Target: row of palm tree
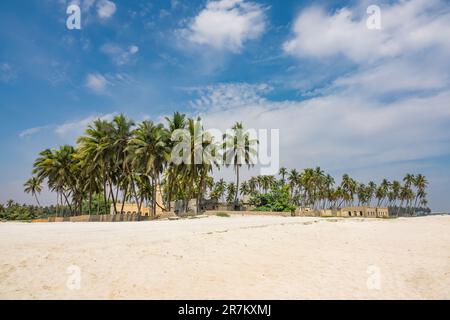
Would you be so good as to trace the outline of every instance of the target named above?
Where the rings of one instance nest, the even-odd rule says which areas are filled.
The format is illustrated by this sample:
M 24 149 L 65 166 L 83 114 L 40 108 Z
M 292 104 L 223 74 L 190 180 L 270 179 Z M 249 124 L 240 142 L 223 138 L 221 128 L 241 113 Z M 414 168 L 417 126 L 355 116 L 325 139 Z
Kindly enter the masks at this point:
M 121 213 L 125 202 L 130 201 L 136 203 L 140 214 L 144 203 L 149 204 L 154 215 L 158 206 L 170 211 L 172 200 L 184 200 L 186 211 L 190 199 L 195 197 L 198 209 L 212 178 L 210 176 L 214 168 L 220 168 L 222 156 L 226 166 L 233 166 L 236 173 L 236 184 L 239 185 L 240 169 L 244 166 L 252 167 L 252 157 L 256 154 L 255 145 L 257 141 L 252 139 L 245 131 L 242 123 L 235 123 L 231 133 L 224 134 L 218 142 L 204 129 L 200 118 L 192 119 L 176 111 L 172 117 L 166 117 L 167 126 L 147 120 L 136 125 L 133 121 L 121 114 L 110 121 L 99 119 L 88 126 L 84 135 L 78 138 L 76 147 L 65 145 L 55 149 L 47 149 L 41 152 L 34 163 L 33 176 L 24 184 L 25 192 L 33 194 L 39 204 L 37 196 L 41 191 L 42 182 L 46 182 L 49 189 L 57 194 L 57 202 L 68 206 L 74 214 L 81 213 L 84 202 L 88 201 L 88 213 L 91 214 L 93 197 L 102 193 L 105 206 L 104 212 L 108 212 L 107 205 L 111 202 L 114 213 L 118 213 L 117 203 L 122 203 Z M 160 186 L 163 192 L 163 203 L 157 203 L 157 196 Z M 185 149 L 180 148 L 182 141 L 187 142 L 189 148 Z M 238 202 L 238 189 L 234 193 L 234 202 Z M 177 162 L 178 155 L 185 161 Z M 210 154 L 205 156 L 205 150 L 209 150 Z M 201 161 L 197 161 L 200 152 Z
M 40 206 L 38 195 L 42 189 L 42 183 L 46 182 L 48 189 L 56 193 L 57 207 L 67 206 L 73 214 L 81 214 L 87 202 L 87 213 L 91 214 L 93 198 L 103 197 L 104 213 L 109 212 L 110 202 L 115 213 L 122 212 L 126 202 L 135 202 L 140 213 L 144 204 L 149 205 L 154 215 L 158 207 L 170 211 L 173 200 L 183 200 L 186 211 L 190 199 L 196 198 L 198 210 L 209 192 L 210 198 L 238 205 L 240 196 L 253 196 L 257 194 L 266 194 L 279 184 L 288 186 L 290 200 L 293 205 L 314 208 L 337 208 L 354 205 L 370 205 L 413 208 L 427 205 L 426 195 L 427 179 L 421 174 L 407 174 L 402 182 L 384 180 L 377 186 L 373 181 L 366 184 L 358 182 L 345 173 L 340 184 L 336 184 L 334 178 L 319 167 L 305 169 L 301 172 L 280 168 L 279 179 L 274 176 L 256 176 L 246 181 L 240 182 L 241 167 L 252 167 L 258 141 L 250 138 L 242 123 L 237 123 L 233 126 L 232 131 L 215 140 L 204 128 L 200 118 L 194 119 L 175 111 L 172 117 L 165 117 L 166 125 L 147 120 L 137 124 L 120 113 L 110 121 L 99 119 L 88 126 L 84 135 L 78 138 L 76 147 L 67 145 L 42 151 L 34 163 L 33 176 L 24 185 L 24 191 L 33 195 Z M 214 169 L 220 169 L 222 165 L 233 166 L 237 182 L 227 183 L 222 179 L 215 183 L 211 175 Z M 160 187 L 163 195 L 163 203 L 158 203 L 156 195 Z M 189 148 L 183 149 L 182 140 Z M 123 203 L 119 209 L 116 203 Z
M 335 208 L 340 208 L 344 206 L 376 206 L 395 207 L 399 209 L 403 207 L 411 209 L 419 206 L 427 207 L 426 190 L 429 183 L 423 174 L 407 174 L 403 179 L 403 184 L 395 180 L 391 182 L 384 178 L 378 186 L 372 181 L 366 184 L 359 182 L 344 173 L 340 184 L 336 185 L 334 178 L 330 175 L 325 173 L 320 167 L 304 169 L 300 174 L 295 168 L 289 171 L 284 167 L 279 170 L 280 180 L 273 176 L 254 176 L 240 185 L 240 194 L 251 196 L 258 194 L 266 194 L 280 183 L 288 186 L 292 204 L 303 207 L 308 207 L 316 209 Z M 220 190 L 227 190 L 220 180 L 212 194 L 221 196 Z

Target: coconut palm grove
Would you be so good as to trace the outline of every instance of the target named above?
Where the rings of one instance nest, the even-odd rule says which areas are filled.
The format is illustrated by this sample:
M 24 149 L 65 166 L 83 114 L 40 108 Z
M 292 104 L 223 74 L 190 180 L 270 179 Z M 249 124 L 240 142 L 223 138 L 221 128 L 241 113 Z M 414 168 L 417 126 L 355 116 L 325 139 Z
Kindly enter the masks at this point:
M 242 123 L 236 123 L 231 134 L 224 135 L 222 140 L 206 139 L 207 133 L 199 118 L 194 119 L 176 111 L 172 117 L 166 117 L 165 123 L 156 123 L 149 120 L 137 123 L 122 114 L 115 116 L 112 121 L 98 119 L 87 127 L 84 135 L 78 138 L 75 146 L 63 145 L 56 149 L 44 149 L 34 162 L 33 175 L 24 185 L 24 192 L 29 193 L 35 198 L 37 206 L 20 205 L 11 200 L 0 207 L 1 217 L 10 220 L 52 216 L 67 216 L 86 214 L 109 214 L 111 206 L 117 214 L 117 204 L 130 202 L 137 205 L 139 214 L 143 205 L 150 207 L 153 217 L 158 206 L 170 212 L 173 201 L 184 200 L 186 212 L 189 199 L 196 199 L 197 205 L 208 199 L 234 204 L 237 211 L 244 196 L 259 211 L 294 212 L 297 207 L 308 207 L 314 209 L 333 209 L 355 205 L 368 206 L 372 205 L 388 207 L 392 216 L 430 212 L 427 206 L 427 178 L 421 174 L 407 174 L 402 181 L 391 181 L 386 178 L 378 184 L 372 181 L 366 183 L 357 181 L 345 173 L 340 182 L 320 168 L 305 168 L 301 172 L 295 169 L 280 168 L 278 177 L 265 175 L 254 176 L 246 181 L 240 181 L 239 170 L 252 167 L 251 155 L 255 155 L 258 142 L 249 138 Z M 177 142 L 172 137 L 177 130 L 186 130 L 192 146 L 189 161 L 177 164 L 170 158 Z M 204 158 L 200 164 L 193 162 L 197 136 L 203 137 L 200 147 L 213 146 L 223 151 L 219 157 L 227 156 L 232 160 L 222 164 L 218 157 Z M 41 208 L 38 197 L 44 184 L 56 195 L 57 205 Z M 222 178 L 215 182 L 213 175 L 214 170 L 219 170 L 224 166 L 233 166 L 236 177 L 236 181 L 228 182 Z M 156 202 L 157 187 L 161 187 L 163 203 Z M 244 144 L 237 143 L 239 135 L 243 138 Z

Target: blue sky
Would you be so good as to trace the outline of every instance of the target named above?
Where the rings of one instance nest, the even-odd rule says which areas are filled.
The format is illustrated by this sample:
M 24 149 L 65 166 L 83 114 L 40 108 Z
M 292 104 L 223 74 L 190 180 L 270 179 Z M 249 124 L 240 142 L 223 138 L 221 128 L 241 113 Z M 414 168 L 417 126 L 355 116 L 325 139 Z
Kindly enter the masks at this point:
M 2 156 L 0 162 L 0 202 L 12 198 L 31 203 L 33 198 L 22 193 L 22 183 L 29 177 L 34 159 L 41 149 L 73 142 L 88 123 L 97 117 L 109 117 L 121 111 L 138 121 L 148 118 L 156 121 L 176 110 L 192 115 L 201 114 L 207 127 L 223 128 L 240 119 L 251 128 L 280 128 L 281 165 L 298 169 L 319 165 L 337 177 L 346 172 L 363 181 L 401 178 L 406 172 L 423 173 L 430 179 L 429 205 L 435 210 L 449 210 L 450 160 L 450 10 L 448 1 L 272 1 L 266 0 L 178 1 L 30 0 L 28 1 L 0 1 L 0 127 Z M 67 6 L 73 2 L 81 7 L 81 30 L 66 29 Z M 381 30 L 369 30 L 366 25 L 368 5 L 377 4 L 381 10 Z M 52 196 L 45 192 L 44 202 L 52 202 Z

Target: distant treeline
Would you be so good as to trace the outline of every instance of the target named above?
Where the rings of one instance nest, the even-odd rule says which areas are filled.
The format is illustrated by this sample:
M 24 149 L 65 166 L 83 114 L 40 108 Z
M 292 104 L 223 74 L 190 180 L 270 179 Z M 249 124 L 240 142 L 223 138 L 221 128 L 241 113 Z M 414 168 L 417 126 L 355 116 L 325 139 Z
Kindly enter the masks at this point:
M 12 200 L 8 200 L 5 204 L 0 204 L 0 220 L 21 221 L 26 221 L 34 219 L 44 218 L 56 216 L 57 217 L 63 217 L 72 216 L 72 213 L 69 207 L 65 205 L 56 205 L 44 206 L 20 204 Z M 91 205 L 93 209 L 92 214 L 101 215 L 106 214 L 110 214 L 109 210 L 104 209 L 110 206 L 111 202 L 108 202 L 106 207 L 101 196 L 98 195 L 93 198 Z M 88 208 L 89 204 L 86 200 L 83 204 L 83 212 L 88 212 Z

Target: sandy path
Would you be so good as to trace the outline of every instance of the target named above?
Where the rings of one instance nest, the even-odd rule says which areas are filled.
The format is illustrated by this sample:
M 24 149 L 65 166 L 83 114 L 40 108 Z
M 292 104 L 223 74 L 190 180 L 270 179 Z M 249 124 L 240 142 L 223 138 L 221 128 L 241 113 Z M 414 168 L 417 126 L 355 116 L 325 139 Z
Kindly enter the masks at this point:
M 0 298 L 67 299 L 79 298 L 96 299 L 148 298 L 157 299 L 306 299 L 315 298 L 324 299 L 417 298 L 421 299 L 450 298 L 450 216 L 443 216 L 390 220 L 368 219 L 364 220 L 243 216 L 230 218 L 209 217 L 204 219 L 131 223 L 56 223 L 34 224 L 0 223 Z M 79 266 L 81 273 L 81 286 L 79 290 L 71 290 L 66 285 L 69 275 L 66 269 L 72 265 Z

